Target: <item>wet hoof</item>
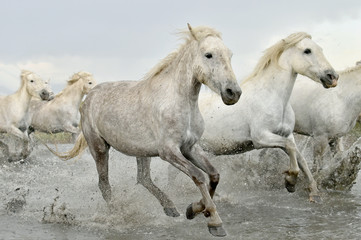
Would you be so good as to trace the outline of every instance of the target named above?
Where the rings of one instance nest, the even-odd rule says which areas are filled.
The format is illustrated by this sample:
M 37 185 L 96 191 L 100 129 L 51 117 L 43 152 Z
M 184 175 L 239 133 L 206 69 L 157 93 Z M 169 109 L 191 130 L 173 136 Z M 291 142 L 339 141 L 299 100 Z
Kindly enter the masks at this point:
M 195 217 L 197 214 L 193 212 L 192 204 L 191 204 L 187 207 L 186 212 L 186 218 L 190 220 L 195 218 Z
M 208 226 L 209 231 L 213 236 L 220 237 L 225 237 L 227 234 L 223 227 L 221 226 Z
M 318 195 L 310 195 L 309 197 L 309 201 L 313 203 L 322 203 L 322 198 Z
M 179 217 L 180 215 L 176 208 L 164 208 L 164 211 L 167 216 L 174 217 Z
M 291 193 L 295 192 L 296 189 L 295 184 L 291 184 L 288 180 L 287 182 L 287 178 L 285 181 L 285 186 L 289 193 L 290 191 Z

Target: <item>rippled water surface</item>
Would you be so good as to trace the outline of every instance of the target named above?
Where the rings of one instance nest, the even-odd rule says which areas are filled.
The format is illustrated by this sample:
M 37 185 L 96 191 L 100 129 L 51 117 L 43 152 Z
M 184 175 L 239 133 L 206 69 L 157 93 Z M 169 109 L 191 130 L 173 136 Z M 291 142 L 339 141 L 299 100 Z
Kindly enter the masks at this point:
M 64 162 L 51 155 L 44 147 L 40 146 L 35 148 L 29 160 L 24 163 L 1 163 L 0 172 L 0 181 L 2 186 L 0 190 L 0 239 L 127 239 L 131 240 L 144 239 L 216 239 L 208 233 L 207 220 L 204 216 L 198 216 L 192 220 L 186 220 L 184 213 L 189 203 L 200 200 L 200 194 L 191 180 L 181 174 L 168 176 L 168 165 L 157 158 L 152 162 L 152 176 L 156 184 L 173 199 L 181 215 L 178 219 L 165 216 L 162 208 L 154 197 L 149 194 L 142 186 L 136 184 L 136 160 L 111 150 L 110 165 L 110 181 L 112 185 L 115 209 L 110 211 L 102 198 L 97 185 L 97 175 L 94 161 L 87 152 L 77 159 Z M 321 205 L 307 202 L 307 192 L 301 189 L 290 195 L 285 189 L 268 190 L 245 187 L 241 181 L 237 181 L 237 174 L 227 168 L 227 160 L 234 161 L 225 156 L 217 159 L 216 166 L 221 164 L 221 182 L 217 190 L 218 194 L 214 199 L 228 235 L 223 239 L 361 239 L 361 197 L 360 182 L 356 183 L 351 192 L 322 192 L 323 201 Z M 59 145 L 60 152 L 69 149 L 72 145 Z M 172 179 L 172 184 L 167 183 Z

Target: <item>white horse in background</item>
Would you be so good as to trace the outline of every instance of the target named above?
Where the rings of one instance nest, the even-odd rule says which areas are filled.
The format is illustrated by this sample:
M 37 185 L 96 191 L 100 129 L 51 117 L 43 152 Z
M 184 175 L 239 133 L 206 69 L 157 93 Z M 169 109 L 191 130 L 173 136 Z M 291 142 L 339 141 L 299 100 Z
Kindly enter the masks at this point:
M 321 82 L 324 87 L 336 87 L 338 76 L 324 56 L 321 49 L 315 42 L 311 40 L 311 36 L 305 33 L 294 33 L 274 45 L 267 50 L 250 76 L 241 83 L 242 95 L 238 103 L 233 106 L 225 106 L 212 96 L 200 97 L 200 109 L 205 121 L 205 130 L 201 140 L 201 145 L 207 150 L 215 154 L 231 154 L 244 152 L 257 148 L 281 148 L 287 153 L 290 159 L 290 169 L 286 171 L 285 182 L 287 190 L 291 192 L 295 191 L 295 186 L 300 167 L 308 178 L 310 186 L 310 201 L 316 201 L 320 200 L 319 194 L 316 183 L 309 169 L 305 160 L 297 148 L 293 137 L 294 115 L 289 100 L 297 75 L 302 74 L 317 82 Z
M 96 84 L 96 82 L 92 74 L 82 71 L 71 76 L 67 83 L 67 85 L 61 92 L 56 95 L 52 101 L 44 102 L 33 100 L 31 102 L 29 114 L 30 129 L 42 132 L 50 133 L 67 132 L 77 135 L 80 132 L 78 126 L 80 119 L 79 107 L 83 98 Z
M 197 143 L 202 134 L 204 127 L 203 119 L 198 107 L 198 98 L 202 83 L 205 84 L 220 95 L 225 104 L 233 104 L 237 102 L 241 94 L 241 90 L 237 82 L 231 66 L 231 52 L 224 44 L 221 38 L 220 33 L 208 27 L 198 27 L 193 29 L 189 26 L 189 31 L 184 31 L 185 42 L 177 51 L 169 55 L 162 61 L 141 81 L 130 81 L 112 82 L 100 84 L 90 91 L 81 108 L 81 123 L 82 133 L 79 137 L 73 149 L 62 157 L 68 159 L 76 156 L 88 146 L 91 153 L 96 162 L 99 178 L 99 187 L 105 200 L 110 204 L 111 198 L 111 188 L 108 178 L 108 169 L 109 149 L 112 147 L 125 154 L 137 157 L 138 171 L 138 181 L 158 198 L 166 214 L 173 217 L 180 216 L 174 204 L 152 181 L 150 177 L 150 163 L 151 157 L 158 156 L 167 161 L 190 177 L 199 189 L 202 196 L 201 200 L 190 205 L 187 209 L 186 216 L 190 220 L 200 213 L 204 213 L 209 219 L 208 226 L 210 233 L 218 237 L 227 235 L 222 226 L 222 221 L 218 214 L 216 207 L 212 199 L 219 180 L 219 173 L 209 162 L 206 155 Z M 207 173 L 210 181 L 208 185 L 202 171 Z
M 298 133 L 311 136 L 315 140 L 313 157 L 314 156 L 315 171 L 319 171 L 322 165 L 321 161 L 328 145 L 330 146 L 333 154 L 343 150 L 341 142 L 341 137 L 347 134 L 354 127 L 361 112 L 361 65 L 357 65 L 353 67 L 340 72 L 340 77 L 337 88 L 326 90 L 315 83 L 302 78 L 297 80 L 290 101 L 295 114 L 295 126 L 294 131 Z
M 22 139 L 26 142 L 28 142 L 28 136 L 27 131 L 21 131 L 20 129 L 22 121 L 26 115 L 28 111 L 31 98 L 33 97 L 44 100 L 48 100 L 50 95 L 49 91 L 49 87 L 47 81 L 42 80 L 38 75 L 30 71 L 23 70 L 21 73 L 21 85 L 19 89 L 13 94 L 6 96 L 0 96 L 0 132 L 4 133 L 8 133 L 16 136 Z

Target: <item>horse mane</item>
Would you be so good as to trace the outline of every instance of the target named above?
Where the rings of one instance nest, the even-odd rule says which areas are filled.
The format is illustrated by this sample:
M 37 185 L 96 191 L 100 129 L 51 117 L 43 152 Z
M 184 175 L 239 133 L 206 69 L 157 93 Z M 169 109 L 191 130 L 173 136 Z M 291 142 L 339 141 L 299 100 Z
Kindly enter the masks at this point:
M 255 77 L 264 70 L 268 68 L 268 67 L 272 65 L 279 66 L 278 63 L 280 57 L 283 52 L 288 49 L 296 45 L 297 43 L 306 38 L 310 38 L 312 37 L 308 34 L 303 32 L 298 32 L 292 34 L 285 38 L 279 41 L 275 44 L 264 51 L 264 54 L 260 59 L 258 63 L 253 71 L 243 82 L 245 82 Z
M 194 41 L 201 41 L 210 36 L 221 38 L 221 33 L 212 28 L 205 26 L 200 26 L 193 28 L 188 25 L 188 29 L 184 30 L 181 30 L 176 34 L 179 35 L 181 40 L 182 39 L 186 41 L 175 51 L 171 53 L 163 59 L 157 64 L 147 73 L 143 79 L 151 79 L 158 75 L 172 63 L 181 51 L 190 46 L 190 44 Z
M 344 69 L 346 70 L 338 71 L 340 75 L 341 74 L 346 74 L 351 73 L 357 70 L 360 70 L 361 69 L 361 65 L 360 62 L 361 61 L 357 62 L 355 66 Z
M 28 76 L 28 75 L 33 73 L 33 72 L 26 70 L 21 70 L 21 74 L 20 76 L 21 80 L 21 84 L 20 88 L 22 88 L 25 84 L 26 80 L 26 76 Z
M 93 75 L 87 72 L 81 71 L 77 73 L 76 73 L 71 76 L 69 80 L 67 80 L 67 86 L 61 91 L 57 94 L 54 96 L 57 97 L 61 96 L 64 92 L 64 90 L 68 87 L 72 85 L 82 78 L 87 77 Z

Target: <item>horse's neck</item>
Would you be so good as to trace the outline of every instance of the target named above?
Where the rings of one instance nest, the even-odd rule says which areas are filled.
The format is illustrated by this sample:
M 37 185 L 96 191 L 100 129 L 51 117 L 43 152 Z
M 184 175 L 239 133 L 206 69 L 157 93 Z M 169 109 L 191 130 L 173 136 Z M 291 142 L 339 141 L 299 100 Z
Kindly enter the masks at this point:
M 14 93 L 14 99 L 17 101 L 16 106 L 18 109 L 22 109 L 25 111 L 27 111 L 29 107 L 30 101 L 32 97 L 27 91 L 26 87 L 24 84 L 18 91 Z
M 347 107 L 346 110 L 350 112 L 348 113 L 356 118 L 361 112 L 361 68 L 358 68 L 360 69 L 351 72 L 343 73 L 340 76 L 339 84 L 338 85 L 335 89 L 338 94 L 340 99 L 342 99 Z
M 84 96 L 84 95 L 82 87 L 80 80 L 79 81 L 68 86 L 64 89 L 62 94 L 58 97 L 62 98 L 62 101 L 69 103 L 71 105 L 76 106 L 79 108 L 81 101 Z
M 154 79 L 150 80 L 147 84 L 150 84 L 158 86 L 162 86 L 163 90 L 169 92 L 170 90 L 174 92 L 173 98 L 177 98 L 177 101 L 182 101 L 182 99 L 189 104 L 192 108 L 198 106 L 198 98 L 201 87 L 201 83 L 196 79 L 194 77 L 192 65 L 192 56 L 184 54 L 177 58 L 165 69 Z M 148 89 L 153 89 L 150 85 Z
M 257 81 L 260 81 L 260 83 L 264 89 L 268 89 L 278 96 L 285 104 L 289 101 L 294 85 L 297 74 L 293 72 L 290 67 L 283 67 L 281 68 L 277 66 L 270 66 L 258 77 Z

